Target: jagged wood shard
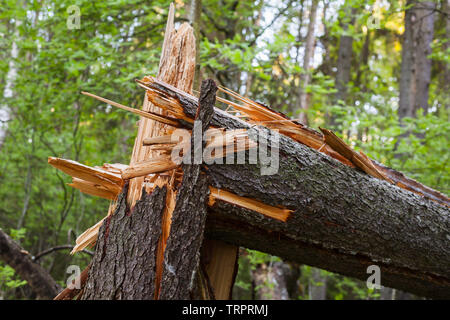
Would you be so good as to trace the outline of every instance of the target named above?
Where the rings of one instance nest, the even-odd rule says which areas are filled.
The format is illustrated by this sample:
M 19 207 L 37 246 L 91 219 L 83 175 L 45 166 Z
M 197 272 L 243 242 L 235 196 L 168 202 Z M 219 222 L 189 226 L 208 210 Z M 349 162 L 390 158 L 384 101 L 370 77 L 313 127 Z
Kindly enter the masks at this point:
M 271 206 L 263 203 L 263 202 L 254 200 L 254 199 L 242 197 L 227 191 L 218 189 L 210 186 L 210 196 L 209 205 L 212 207 L 217 199 L 235 205 L 258 212 L 266 216 L 285 222 L 289 217 L 293 210 Z
M 48 157 L 48 163 L 54 167 L 76 178 L 90 182 L 95 185 L 97 184 L 103 187 L 107 190 L 115 194 L 119 193 L 123 186 L 123 181 L 120 175 L 109 172 L 101 169 L 95 168 L 90 167 L 79 163 L 75 161 L 52 157 Z
M 149 160 L 136 163 L 134 165 L 130 166 L 122 172 L 122 177 L 124 180 L 139 177 L 145 176 L 150 174 L 162 172 L 177 168 L 178 166 L 177 164 L 173 163 L 170 157 L 161 156 L 156 158 L 153 158 Z

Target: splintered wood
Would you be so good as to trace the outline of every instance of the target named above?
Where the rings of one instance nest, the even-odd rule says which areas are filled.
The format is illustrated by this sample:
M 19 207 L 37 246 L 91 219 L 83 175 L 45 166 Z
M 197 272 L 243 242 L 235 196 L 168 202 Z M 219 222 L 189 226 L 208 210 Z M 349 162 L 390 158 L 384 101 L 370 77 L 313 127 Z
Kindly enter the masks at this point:
M 178 165 L 172 162 L 169 156 L 157 156 L 159 157 L 154 157 L 149 160 L 135 163 L 134 165 L 129 167 L 122 172 L 122 179 L 131 179 L 136 177 L 140 177 L 155 173 L 163 172 L 168 170 L 175 169 Z
M 256 200 L 239 196 L 230 192 L 222 190 L 212 187 L 210 187 L 210 196 L 209 205 L 213 206 L 217 198 L 218 199 L 238 206 L 258 212 L 266 216 L 285 222 L 289 217 L 293 210 L 288 209 L 275 207 L 268 205 Z
M 119 174 L 106 171 L 106 170 L 98 168 L 93 168 L 79 163 L 75 161 L 52 157 L 48 157 L 48 163 L 54 167 L 77 179 L 73 183 L 82 191 L 86 190 L 87 191 L 95 188 L 100 192 L 105 191 L 113 194 L 117 194 L 122 190 L 123 184 L 123 180 Z
M 394 182 L 384 174 L 377 169 L 366 155 L 360 151 L 359 154 L 349 147 L 343 140 L 338 137 L 331 131 L 323 128 L 319 128 L 322 132 L 324 134 L 325 142 L 351 162 L 357 167 L 373 177 L 393 183 Z
M 157 78 L 162 80 L 177 87 L 181 90 L 187 92 L 191 92 L 193 83 L 195 68 L 195 39 L 192 28 L 187 23 L 183 23 L 177 31 L 174 27 L 174 7 L 171 3 L 165 34 L 158 74 Z M 158 122 L 156 119 L 141 118 L 137 135 L 130 163 L 130 166 L 135 167 L 140 162 L 149 160 L 153 157 L 158 156 L 159 152 L 143 145 L 143 139 L 163 135 L 170 130 L 165 123 Z M 130 180 L 128 195 L 127 199 L 130 206 L 133 207 L 136 201 L 140 199 L 142 192 L 143 180 L 141 176 Z M 168 115 L 165 111 L 151 103 L 147 97 L 144 98 L 143 110 L 162 115 Z
M 280 133 L 288 136 L 312 148 L 320 151 L 352 167 L 352 163 L 330 147 L 325 145 L 322 138 L 318 133 L 295 121 L 291 120 L 283 114 L 270 109 L 268 107 L 253 101 L 229 89 L 220 86 L 219 90 L 242 102 L 243 105 L 236 103 L 230 103 L 227 99 L 224 103 L 228 104 L 248 117 L 248 122 L 251 123 L 260 124 L 271 129 L 277 129 Z
M 133 108 L 126 106 L 105 98 L 96 95 L 88 92 L 80 92 L 84 95 L 89 96 L 98 100 L 119 108 L 123 110 L 131 112 L 147 119 L 153 120 L 162 123 L 176 127 L 180 126 L 179 125 L 177 121 L 171 120 L 164 117 L 160 115 L 154 114 L 153 112 L 149 111 L 145 111 Z

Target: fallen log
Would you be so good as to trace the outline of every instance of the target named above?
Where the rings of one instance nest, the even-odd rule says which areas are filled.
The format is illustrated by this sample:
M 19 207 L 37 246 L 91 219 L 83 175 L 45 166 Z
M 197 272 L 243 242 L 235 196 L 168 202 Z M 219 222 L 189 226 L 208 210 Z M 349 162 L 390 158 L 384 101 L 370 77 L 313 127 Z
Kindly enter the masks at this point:
M 37 299 L 52 299 L 57 293 L 59 289 L 59 286 L 48 272 L 38 264 L 32 260 L 32 258 L 27 251 L 26 251 L 12 239 L 0 228 L 0 259 L 12 267 L 21 278 L 26 281 L 37 297 Z
M 149 100 L 176 117 L 185 119 L 194 118 L 196 107 L 198 103 L 197 98 L 168 84 L 151 77 L 145 77 L 144 81 L 136 80 L 139 85 L 147 90 L 147 96 Z M 272 122 L 257 121 L 257 124 L 273 129 L 277 129 L 285 138 L 289 137 L 300 143 L 329 156 L 350 167 L 354 167 L 354 164 L 334 149 L 327 145 L 325 136 L 292 120 L 285 118 L 275 122 L 276 126 L 271 125 Z M 360 160 L 364 158 L 372 163 L 376 170 L 381 172 L 387 181 L 391 181 L 400 188 L 408 190 L 433 200 L 450 207 L 450 200 L 447 196 L 416 181 L 393 169 L 380 164 L 376 161 L 368 158 L 364 155 Z M 255 128 L 254 124 L 242 120 L 220 109 L 216 108 L 211 124 L 212 126 L 227 129 L 244 129 Z M 259 105 L 261 108 L 265 108 L 276 114 L 280 114 L 269 109 L 265 106 Z M 280 121 L 284 124 L 280 127 Z
M 439 193 L 435 196 L 427 193 L 426 188 L 417 183 L 416 187 L 423 191 L 422 196 L 382 180 L 370 176 L 361 171 L 333 159 L 282 134 L 279 143 L 279 172 L 269 176 L 260 175 L 260 165 L 211 164 L 207 166 L 211 186 L 222 189 L 275 206 L 280 206 L 294 211 L 286 222 L 277 221 L 240 207 L 216 200 L 212 210 L 222 223 L 217 225 L 209 224 L 212 229 L 207 232 L 211 238 L 271 253 L 279 256 L 364 280 L 368 277 L 366 266 L 374 263 L 382 268 L 382 285 L 396 288 L 423 296 L 442 298 L 450 298 L 450 248 L 448 244 L 450 236 L 450 215 L 447 197 Z M 171 102 L 170 107 L 177 106 L 176 112 L 194 118 L 197 99 L 155 80 L 145 86 L 155 91 L 147 94 L 149 98 L 161 93 Z M 246 128 L 264 135 L 267 129 L 252 127 L 247 123 L 216 108 L 211 124 L 217 127 L 232 129 Z M 283 244 L 275 242 L 273 237 L 283 239 Z M 265 239 L 258 234 L 273 235 Z M 311 258 L 307 258 L 304 252 L 308 252 Z M 289 253 L 284 248 L 288 248 L 293 251 Z M 168 106 L 160 104 L 161 109 Z

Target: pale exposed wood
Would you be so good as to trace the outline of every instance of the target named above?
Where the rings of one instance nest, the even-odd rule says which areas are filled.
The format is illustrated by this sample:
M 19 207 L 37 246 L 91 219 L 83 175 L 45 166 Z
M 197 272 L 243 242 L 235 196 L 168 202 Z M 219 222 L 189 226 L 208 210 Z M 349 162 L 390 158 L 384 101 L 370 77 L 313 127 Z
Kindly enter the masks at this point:
M 98 184 L 93 183 L 88 181 L 76 178 L 73 178 L 72 183 L 68 184 L 70 186 L 79 190 L 84 193 L 95 196 L 111 200 L 113 200 L 116 198 L 117 194 L 112 192 Z
M 204 136 L 207 141 L 205 148 L 205 151 L 211 151 L 204 155 L 203 161 L 208 161 L 225 157 L 229 154 L 235 153 L 251 149 L 257 147 L 257 143 L 249 138 L 246 129 L 242 129 L 223 131 L 225 130 L 218 128 L 220 129 L 208 129 Z M 180 155 L 182 155 L 182 151 L 188 149 L 190 141 L 185 141 L 175 144 L 178 140 L 168 135 L 166 136 L 162 136 L 144 139 L 144 144 L 151 146 L 152 150 L 166 151 L 170 151 L 175 148 L 180 150 Z M 216 153 L 218 150 L 221 152 Z
M 146 161 L 139 162 L 129 167 L 122 172 L 122 177 L 124 180 L 138 177 L 142 177 L 150 174 L 157 173 L 173 169 L 175 169 L 178 165 L 172 162 L 169 157 L 159 156 Z
M 289 217 L 292 211 L 293 210 L 282 208 L 274 207 L 253 199 L 242 197 L 230 192 L 212 187 L 210 187 L 210 196 L 209 205 L 213 206 L 216 199 L 219 199 L 226 202 L 245 208 L 255 211 L 272 218 L 285 222 Z
M 186 23 L 182 24 L 178 30 L 174 30 L 174 7 L 172 3 L 170 6 L 168 19 L 157 78 L 175 86 L 184 91 L 191 92 L 193 83 L 195 68 L 195 39 L 192 28 Z M 149 119 L 141 119 L 130 163 L 132 165 L 158 155 L 158 151 L 153 151 L 151 148 L 143 146 L 143 142 L 144 138 L 157 136 L 165 134 L 167 130 L 166 126 Z M 137 200 L 141 198 L 143 179 L 140 177 L 130 180 L 127 200 L 129 205 L 133 206 Z M 144 99 L 143 110 L 163 115 L 167 113 L 150 102 L 147 93 Z
M 159 136 L 146 138 L 143 140 L 143 144 L 144 146 L 148 146 L 156 144 L 174 144 L 178 142 L 178 140 L 173 137 L 171 136 L 173 135 L 167 135 L 163 136 Z
M 357 167 L 361 169 L 368 174 L 376 178 L 388 181 L 391 183 L 394 183 L 392 181 L 376 168 L 366 155 L 361 152 L 358 154 L 351 148 L 341 139 L 338 137 L 330 130 L 322 128 L 318 128 L 323 132 L 325 138 L 325 142 L 329 145 L 336 151 L 350 161 Z
M 301 124 L 289 119 L 284 115 L 268 108 L 227 88 L 221 87 L 218 89 L 228 94 L 238 100 L 244 103 L 244 105 L 236 104 L 230 104 L 236 109 L 242 112 L 248 116 L 251 123 L 255 123 L 263 125 L 271 129 L 279 130 L 279 132 L 288 136 L 308 146 L 317 150 L 324 145 L 321 135 L 317 134 L 317 132 L 310 130 Z M 329 147 L 326 146 L 320 151 L 350 166 L 354 166 L 352 163 Z
M 106 163 L 104 163 L 103 166 L 99 167 L 96 166 L 96 168 L 102 169 L 109 172 L 119 174 L 121 174 L 123 170 L 127 168 L 128 166 L 128 165 L 117 163 L 112 164 Z
M 76 244 L 73 249 L 72 248 L 71 254 L 75 254 L 75 253 L 84 249 L 89 246 L 94 244 L 97 238 L 98 232 L 103 222 L 106 218 L 107 217 L 105 217 L 94 225 L 81 234 L 76 240 Z
M 120 192 L 123 185 L 123 181 L 120 175 L 105 171 L 105 170 L 90 167 L 79 163 L 75 161 L 53 157 L 49 157 L 47 162 L 54 167 L 74 177 L 96 184 L 100 185 L 111 192 L 116 194 Z
M 177 127 L 179 126 L 178 122 L 168 119 L 162 116 L 156 115 L 149 111 L 144 111 L 126 106 L 113 101 L 93 94 L 88 92 L 80 92 L 83 94 L 94 98 L 98 100 L 119 108 L 133 113 L 141 116 L 142 117 L 156 121 L 162 123 Z
M 231 299 L 232 287 L 236 273 L 236 262 L 238 255 L 239 247 L 217 240 L 206 240 L 202 249 L 202 262 L 205 266 L 207 274 L 214 292 L 214 298 L 217 300 L 226 300 Z

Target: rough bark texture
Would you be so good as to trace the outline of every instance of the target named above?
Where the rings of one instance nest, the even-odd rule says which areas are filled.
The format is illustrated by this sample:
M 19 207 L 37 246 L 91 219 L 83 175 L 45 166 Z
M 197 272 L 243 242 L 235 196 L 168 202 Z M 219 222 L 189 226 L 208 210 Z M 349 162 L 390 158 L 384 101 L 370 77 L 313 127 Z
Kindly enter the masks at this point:
M 88 278 L 83 294 L 82 299 L 153 299 L 155 288 L 155 263 L 157 243 L 161 233 L 161 225 L 163 210 L 165 205 L 166 191 L 165 187 L 161 189 L 156 187 L 151 195 L 144 192 L 141 199 L 136 204 L 131 214 L 128 210 L 126 201 L 127 187 L 119 197 L 116 211 L 105 222 L 100 229 L 95 252 Z
M 367 281 L 366 267 L 376 263 L 384 270 L 381 284 L 424 296 L 439 297 L 450 296 L 450 250 L 448 243 L 450 236 L 450 212 L 447 206 L 372 177 L 356 169 L 344 165 L 331 158 L 285 136 L 280 136 L 280 146 L 279 169 L 277 174 L 261 176 L 259 165 L 209 165 L 208 170 L 212 186 L 261 201 L 274 206 L 280 205 L 294 210 L 290 219 L 285 223 L 264 217 L 260 214 L 217 201 L 213 210 L 221 214 L 224 219 L 235 219 L 226 223 L 230 230 L 214 225 L 217 235 L 211 234 L 212 238 L 278 255 L 288 260 L 307 264 Z M 246 128 L 263 133 L 266 129 L 256 127 L 250 128 L 249 124 L 216 109 L 210 125 L 227 128 Z M 153 86 L 178 99 L 187 116 L 194 118 L 196 107 L 195 99 L 177 93 L 156 82 Z M 286 238 L 286 243 L 275 241 L 274 234 Z M 256 237 L 259 228 L 269 240 L 262 237 Z M 312 250 L 309 255 L 303 255 L 302 250 Z M 336 258 L 333 262 L 332 253 Z
M 4 232 L 0 228 L 0 259 L 12 267 L 15 271 L 22 279 L 27 281 L 28 284 L 36 295 L 38 299 L 53 299 L 58 293 L 59 287 L 49 273 L 37 263 L 33 262 L 29 254 Z
M 448 267 L 450 260 L 450 249 L 447 244 L 450 233 L 450 220 L 448 207 L 367 175 L 356 169 L 348 167 L 285 136 L 280 136 L 280 167 L 277 175 L 261 176 L 259 165 L 208 165 L 208 174 L 211 178 L 211 185 L 276 206 L 280 205 L 295 210 L 290 219 L 285 223 L 267 218 L 257 213 L 217 201 L 213 209 L 223 220 L 212 225 L 208 232 L 212 238 L 274 254 L 290 260 L 365 280 L 368 276 L 366 270 L 369 265 L 376 264 L 382 268 L 382 284 L 428 297 L 448 297 L 450 289 L 450 273 Z M 216 109 L 211 125 L 228 128 L 250 128 L 247 124 Z M 187 116 L 194 117 L 195 101 L 184 96 L 171 93 L 180 101 Z M 262 128 L 251 128 L 262 132 Z M 286 241 L 277 241 L 283 237 Z
M 236 208 L 234 211 L 241 223 L 245 221 L 254 226 L 282 234 L 287 237 L 341 252 L 347 255 L 361 255 L 376 264 L 381 263 L 398 268 L 405 268 L 415 275 L 413 278 L 431 279 L 435 276 L 445 278 L 445 290 L 440 294 L 449 294 L 450 264 L 450 249 L 447 242 L 450 237 L 450 214 L 448 208 L 350 168 L 291 140 L 285 139 L 280 157 L 280 168 L 278 174 L 271 176 L 261 176 L 256 165 L 213 165 L 208 167 L 212 186 L 232 191 L 239 195 L 253 198 L 274 206 L 279 205 L 295 210 L 290 219 L 285 223 L 275 221 L 260 215 Z M 230 216 L 229 208 L 224 208 L 223 215 Z M 221 204 L 216 204 L 216 211 L 221 211 Z M 326 270 L 335 271 L 333 266 L 327 266 Z
M 209 194 L 207 176 L 201 173 L 201 164 L 196 164 L 183 165 L 183 180 L 177 195 L 175 208 L 172 214 L 170 233 L 164 255 L 164 269 L 161 284 L 160 299 L 189 299 L 195 286 L 196 274 L 199 266 L 200 252 L 203 240 L 207 209 L 207 202 Z M 191 142 L 191 160 L 194 159 L 195 148 L 202 147 L 203 143 L 197 146 L 193 142 L 197 140 L 202 141 L 202 133 L 206 131 L 213 115 L 217 87 L 213 80 L 206 80 L 202 82 L 198 108 L 194 119 L 201 122 L 201 132 L 193 131 Z M 195 137 L 198 133 L 201 137 Z
M 189 299 L 191 292 L 194 288 L 194 283 L 200 256 L 200 249 L 202 244 L 207 210 L 207 200 L 209 193 L 208 189 L 207 176 L 200 173 L 201 169 L 199 165 L 185 165 L 183 168 L 183 181 L 177 195 L 176 205 L 173 213 L 170 233 L 164 255 L 164 268 L 159 299 Z
M 400 81 L 400 88 L 399 107 L 398 114 L 400 119 L 407 117 L 415 117 L 417 110 L 423 108 L 426 112 L 428 108 L 428 97 L 431 72 L 431 61 L 428 57 L 431 53 L 431 43 L 433 39 L 434 21 L 434 13 L 435 3 L 428 1 L 409 0 L 406 5 L 411 7 L 405 13 L 405 31 L 403 36 L 402 53 L 402 59 Z

